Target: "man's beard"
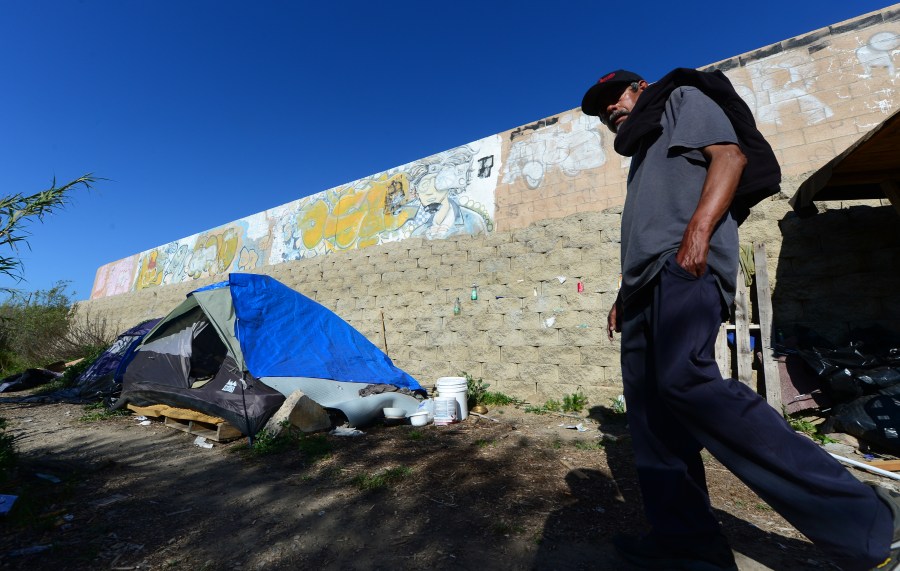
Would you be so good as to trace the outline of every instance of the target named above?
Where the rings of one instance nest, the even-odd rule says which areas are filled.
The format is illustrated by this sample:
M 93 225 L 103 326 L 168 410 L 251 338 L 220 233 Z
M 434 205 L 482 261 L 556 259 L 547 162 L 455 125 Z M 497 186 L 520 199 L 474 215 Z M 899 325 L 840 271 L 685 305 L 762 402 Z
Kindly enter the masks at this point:
M 610 114 L 608 118 L 608 124 L 612 132 L 616 133 L 618 127 L 616 124 L 617 119 L 623 116 L 627 116 L 631 113 L 627 110 L 619 109 Z

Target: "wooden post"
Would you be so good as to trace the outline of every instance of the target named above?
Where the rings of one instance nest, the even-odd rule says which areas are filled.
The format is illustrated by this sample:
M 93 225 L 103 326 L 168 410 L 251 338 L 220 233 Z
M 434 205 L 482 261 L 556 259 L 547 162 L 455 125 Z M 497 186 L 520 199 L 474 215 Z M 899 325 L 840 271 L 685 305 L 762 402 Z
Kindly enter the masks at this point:
M 783 405 L 781 390 L 781 382 L 778 364 L 774 358 L 772 350 L 773 345 L 772 341 L 773 313 L 766 261 L 765 247 L 763 243 L 755 243 L 753 247 L 756 272 L 755 278 L 760 328 L 761 351 L 763 368 L 765 396 L 768 403 L 781 414 Z
M 733 376 L 731 369 L 731 356 L 727 341 L 727 327 L 726 323 L 722 323 L 718 333 L 715 345 L 715 356 L 721 376 L 727 379 Z
M 384 348 L 385 355 L 389 356 L 389 353 L 386 338 L 386 332 L 384 314 L 382 310 L 381 313 L 382 332 Z
M 739 268 L 737 280 L 737 289 L 735 299 L 735 344 L 737 356 L 737 379 L 751 388 L 755 390 L 752 381 L 752 364 L 753 356 L 750 344 L 750 330 L 749 297 L 743 269 Z

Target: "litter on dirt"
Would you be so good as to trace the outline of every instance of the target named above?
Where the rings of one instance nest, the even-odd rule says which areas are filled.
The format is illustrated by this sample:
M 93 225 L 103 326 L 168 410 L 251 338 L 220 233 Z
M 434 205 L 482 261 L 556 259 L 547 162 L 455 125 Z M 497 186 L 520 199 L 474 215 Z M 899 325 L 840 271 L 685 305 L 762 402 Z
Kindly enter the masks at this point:
M 193 442 L 195 446 L 206 449 L 212 449 L 214 446 L 212 442 L 208 442 L 206 438 L 201 436 L 197 436 Z
M 343 426 L 338 426 L 333 429 L 329 434 L 336 436 L 346 436 L 353 437 L 360 436 L 366 434 L 362 431 L 357 429 Z

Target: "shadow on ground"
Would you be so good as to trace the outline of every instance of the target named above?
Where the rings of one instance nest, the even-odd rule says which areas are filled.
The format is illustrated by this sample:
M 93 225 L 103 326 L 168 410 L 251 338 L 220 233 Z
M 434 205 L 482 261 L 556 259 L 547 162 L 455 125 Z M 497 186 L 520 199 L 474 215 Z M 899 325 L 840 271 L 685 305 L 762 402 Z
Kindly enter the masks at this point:
M 0 567 L 41 569 L 333 569 L 337 570 L 418 569 L 628 569 L 614 556 L 607 540 L 616 532 L 640 530 L 643 522 L 627 439 L 599 447 L 595 433 L 577 445 L 537 436 L 527 419 L 510 418 L 498 423 L 475 421 L 447 427 L 372 426 L 359 438 L 326 437 L 328 456 L 316 458 L 298 446 L 267 456 L 249 455 L 245 440 L 207 450 L 192 446 L 192 436 L 159 425 L 141 427 L 129 416 L 88 424 L 77 422 L 80 407 L 68 405 L 2 405 L 0 415 L 10 419 L 25 459 L 18 481 L 39 485 L 53 501 L 8 521 L 0 542 Z M 806 553 L 820 560 L 808 543 L 764 532 L 724 512 L 719 512 L 736 549 L 774 569 L 800 569 Z M 38 472 L 61 479 L 58 484 L 34 476 Z M 46 546 L 44 551 L 28 554 L 28 548 Z

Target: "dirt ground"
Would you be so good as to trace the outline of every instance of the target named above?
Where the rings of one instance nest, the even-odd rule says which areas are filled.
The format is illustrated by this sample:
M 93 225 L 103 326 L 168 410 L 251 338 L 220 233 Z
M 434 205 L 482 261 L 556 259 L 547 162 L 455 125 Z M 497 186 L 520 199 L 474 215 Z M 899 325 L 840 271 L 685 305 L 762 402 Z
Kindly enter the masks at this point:
M 132 569 L 250 570 L 261 569 L 389 570 L 404 569 L 632 569 L 616 557 L 608 539 L 619 532 L 641 532 L 645 526 L 626 427 L 621 417 L 595 410 L 586 418 L 528 413 L 514 407 L 501 407 L 488 412 L 497 422 L 472 416 L 462 423 L 449 426 L 374 425 L 358 437 L 322 436 L 269 455 L 249 454 L 246 438 L 206 449 L 194 445 L 194 437 L 156 421 L 142 427 L 132 414 L 86 423 L 84 405 L 0 403 L 0 416 L 7 419 L 23 459 L 17 477 L 0 492 L 22 496 L 12 513 L 0 520 L 0 567 L 31 570 Z M 705 459 L 713 505 L 737 554 L 740 569 L 799 570 L 833 568 L 813 546 L 711 457 Z M 585 432 L 567 428 L 582 423 Z

